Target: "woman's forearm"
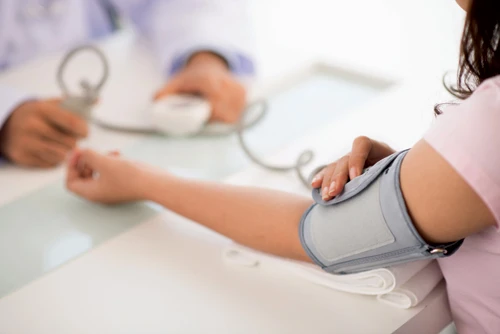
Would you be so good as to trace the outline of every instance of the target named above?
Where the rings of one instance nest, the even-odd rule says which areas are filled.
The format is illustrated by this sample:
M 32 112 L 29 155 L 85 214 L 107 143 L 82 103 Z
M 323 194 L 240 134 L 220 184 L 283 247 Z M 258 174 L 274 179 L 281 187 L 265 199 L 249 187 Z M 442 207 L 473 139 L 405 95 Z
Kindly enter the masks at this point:
M 310 261 L 301 244 L 298 232 L 298 226 L 303 213 L 312 203 L 312 199 L 283 192 L 266 189 L 245 187 L 188 180 L 167 175 L 153 173 L 146 177 L 145 187 L 140 197 L 156 202 L 177 213 L 201 224 L 230 238 L 241 244 L 269 253 L 290 258 Z M 458 174 L 425 142 L 421 140 L 408 154 L 401 169 L 401 186 L 407 207 L 417 229 L 427 242 L 438 243 L 449 242 L 463 238 L 494 224 L 494 220 L 490 212 L 478 196 Z
M 289 258 L 305 261 L 311 261 L 303 249 L 299 238 L 298 229 L 300 218 L 308 207 L 312 204 L 312 200 L 301 196 L 267 189 L 246 187 L 187 180 L 170 176 L 159 177 L 152 177 L 144 193 L 144 197 L 205 226 L 234 240 L 239 243 L 261 251 Z

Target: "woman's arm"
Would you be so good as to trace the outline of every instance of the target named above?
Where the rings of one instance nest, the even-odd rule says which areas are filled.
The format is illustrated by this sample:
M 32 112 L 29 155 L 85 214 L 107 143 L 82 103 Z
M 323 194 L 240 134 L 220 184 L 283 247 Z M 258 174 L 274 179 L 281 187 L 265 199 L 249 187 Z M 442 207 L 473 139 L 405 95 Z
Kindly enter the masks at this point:
M 148 183 L 152 185 L 146 193 L 146 198 L 162 205 L 181 215 L 186 217 L 230 238 L 241 244 L 266 252 L 285 257 L 306 261 L 310 261 L 302 247 L 298 234 L 300 218 L 308 207 L 312 204 L 312 200 L 305 197 L 283 192 L 266 189 L 245 187 L 188 180 L 169 176 L 165 176 L 161 178 L 153 178 Z
M 312 203 L 310 198 L 273 190 L 196 181 L 176 177 L 162 170 L 125 160 L 114 154 L 106 156 L 89 150 L 75 152 L 68 162 L 67 185 L 68 189 L 92 201 L 109 204 L 141 200 L 150 200 L 224 235 L 244 245 L 273 254 L 304 261 L 311 261 L 302 248 L 298 232 L 301 216 Z
M 104 156 L 91 151 L 76 152 L 70 160 L 67 181 L 67 185 L 70 190 L 95 202 L 112 203 L 139 200 L 152 200 L 177 213 L 195 221 L 240 243 L 258 250 L 281 256 L 304 261 L 311 261 L 303 249 L 299 239 L 298 228 L 301 216 L 312 203 L 311 199 L 287 193 L 265 189 L 244 187 L 188 180 L 176 177 L 170 174 L 127 161 L 115 156 Z M 494 224 L 494 219 L 489 210 L 474 191 L 448 163 L 424 141 L 420 141 L 407 155 L 403 163 L 401 173 L 401 185 L 409 212 L 417 229 L 428 242 L 441 243 L 460 239 Z M 98 172 L 99 177 L 93 178 L 88 171 Z
M 411 149 L 404 159 L 401 170 L 401 184 L 402 190 L 408 210 L 419 232 L 427 242 L 434 243 L 450 242 L 461 239 L 480 231 L 487 227 L 495 225 L 495 220 L 491 212 L 477 194 L 448 162 L 425 141 L 421 140 Z

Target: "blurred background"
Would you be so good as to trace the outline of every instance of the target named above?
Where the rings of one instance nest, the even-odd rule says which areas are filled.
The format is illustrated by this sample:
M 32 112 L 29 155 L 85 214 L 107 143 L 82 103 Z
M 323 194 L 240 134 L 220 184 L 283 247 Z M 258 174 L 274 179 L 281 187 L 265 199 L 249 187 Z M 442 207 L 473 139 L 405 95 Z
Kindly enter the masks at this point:
M 453 0 L 249 0 L 257 68 L 261 81 L 271 80 L 295 70 L 298 66 L 318 60 L 396 81 L 410 83 L 406 91 L 400 91 L 399 100 L 389 97 L 390 103 L 382 100 L 363 109 L 365 122 L 342 123 L 347 110 L 378 95 L 382 91 L 348 83 L 341 78 L 316 78 L 269 98 L 272 114 L 258 127 L 245 133 L 257 153 L 263 156 L 276 152 L 303 135 L 316 131 L 318 123 L 339 121 L 332 134 L 332 145 L 324 150 L 330 159 L 344 153 L 351 146 L 351 135 L 369 135 L 400 148 L 408 147 L 421 136 L 421 132 L 433 118 L 432 109 L 434 104 L 448 98 L 428 95 L 430 90 L 438 95 L 444 90 L 440 84 L 443 74 L 447 71 L 456 69 L 464 13 Z M 0 204 L 11 203 L 0 210 L 0 221 L 11 221 L 12 230 L 19 234 L 0 243 L 7 249 L 29 245 L 19 251 L 26 255 L 26 259 L 18 262 L 26 263 L 26 280 L 12 279 L 13 286 L 20 287 L 94 246 L 141 222 L 144 218 L 131 215 L 127 210 L 110 214 L 124 224 L 115 231 L 102 231 L 110 218 L 99 211 L 99 207 L 85 208 L 72 197 L 67 196 L 61 182 L 50 185 L 53 180 L 62 179 L 63 169 L 36 171 L 5 166 L 0 181 L 4 191 L 0 193 Z M 192 138 L 185 140 L 126 132 L 120 133 L 94 128 L 90 139 L 84 145 L 105 151 L 127 146 L 126 156 L 168 169 L 177 174 L 214 180 L 221 180 L 249 165 L 249 160 L 243 153 L 234 136 Z M 105 97 L 96 112 L 101 124 L 127 129 L 126 117 L 135 125 L 150 106 L 152 93 L 164 83 L 163 73 L 146 58 L 129 55 L 119 36 L 106 44 L 112 71 L 111 81 L 102 92 Z M 54 75 L 61 58 L 59 53 L 49 58 L 41 57 L 1 74 L 0 83 L 44 96 L 60 94 Z M 0 263 L 0 272 L 18 274 L 10 266 L 18 269 L 17 262 L 10 261 L 11 250 Z M 177 263 L 187 266 L 189 259 L 179 252 L 164 251 L 179 256 Z M 190 267 L 196 269 L 196 278 L 200 278 L 197 264 L 199 260 L 195 251 Z M 278 177 L 272 173 L 278 187 L 282 188 L 289 176 Z M 36 205 L 42 206 L 47 215 L 32 217 Z M 91 64 L 76 67 L 86 75 L 96 67 Z M 18 302 L 19 309 L 25 311 L 28 304 L 37 307 L 28 297 L 29 303 Z M 29 227 L 38 232 L 32 233 L 28 242 L 22 243 Z M 169 280 L 176 291 L 178 282 L 169 274 L 163 285 Z M 53 261 L 44 261 L 44 249 L 55 250 L 47 254 Z M 295 118 L 295 123 L 283 125 L 291 113 Z M 384 123 L 398 123 L 390 131 L 383 127 Z M 249 173 L 248 179 L 255 184 L 256 174 Z M 16 310 L 4 301 L 3 310 Z M 85 239 L 78 243 L 73 238 L 84 234 Z M 406 113 L 399 113 L 399 105 L 405 105 Z M 54 308 L 53 316 L 60 320 L 59 312 Z M 228 23 L 223 29 L 236 29 Z M 5 3 L 0 0 L 0 15 Z M 12 287 L 5 283 L 4 292 Z M 298 147 L 291 153 L 295 158 Z M 187 272 L 183 267 L 176 272 Z M 295 175 L 292 181 L 299 185 Z M 307 308 L 309 304 L 295 306 Z M 231 16 L 237 25 L 238 18 Z M 68 291 L 80 292 L 70 287 Z M 218 272 L 211 267 L 209 272 Z
M 411 1 L 389 0 L 296 0 L 292 1 L 280 0 L 261 0 L 252 2 L 260 73 L 266 76 L 270 76 L 292 66 L 295 62 L 310 58 L 321 58 L 397 78 L 410 79 L 416 76 L 434 76 L 440 81 L 443 72 L 456 67 L 459 43 L 464 16 L 463 10 L 452 0 L 417 0 Z

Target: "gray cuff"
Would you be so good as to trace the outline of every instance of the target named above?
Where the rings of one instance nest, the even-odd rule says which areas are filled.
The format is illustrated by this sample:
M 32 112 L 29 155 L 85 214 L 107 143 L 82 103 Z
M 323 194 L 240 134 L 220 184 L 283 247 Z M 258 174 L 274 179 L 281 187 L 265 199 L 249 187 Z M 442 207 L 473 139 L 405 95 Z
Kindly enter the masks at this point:
M 300 239 L 305 250 L 311 259 L 327 271 L 336 274 L 353 273 L 418 260 L 438 258 L 452 255 L 462 245 L 462 240 L 442 245 L 430 245 L 419 235 L 407 211 L 399 181 L 401 164 L 407 151 L 403 151 L 390 156 L 366 170 L 364 174 L 347 183 L 342 193 L 328 201 L 323 201 L 319 189 L 314 189 L 313 196 L 315 203 L 304 214 L 299 226 Z

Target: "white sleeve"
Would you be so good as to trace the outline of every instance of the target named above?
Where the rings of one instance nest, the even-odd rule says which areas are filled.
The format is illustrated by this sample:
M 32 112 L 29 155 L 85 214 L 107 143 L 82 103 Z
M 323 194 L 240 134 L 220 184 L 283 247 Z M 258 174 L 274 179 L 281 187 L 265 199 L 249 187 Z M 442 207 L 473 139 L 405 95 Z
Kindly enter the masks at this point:
M 113 3 L 121 13 L 131 20 L 137 28 L 152 44 L 160 59 L 162 68 L 169 72 L 175 71 L 192 53 L 202 50 L 208 50 L 219 54 L 227 60 L 234 74 L 252 75 L 254 71 L 253 56 L 253 41 L 249 0 L 154 0 L 150 1 L 114 0 Z
M 23 102 L 31 98 L 31 95 L 21 91 L 2 85 L 0 85 L 0 129 L 2 128 L 4 123 L 7 119 L 13 110 Z

